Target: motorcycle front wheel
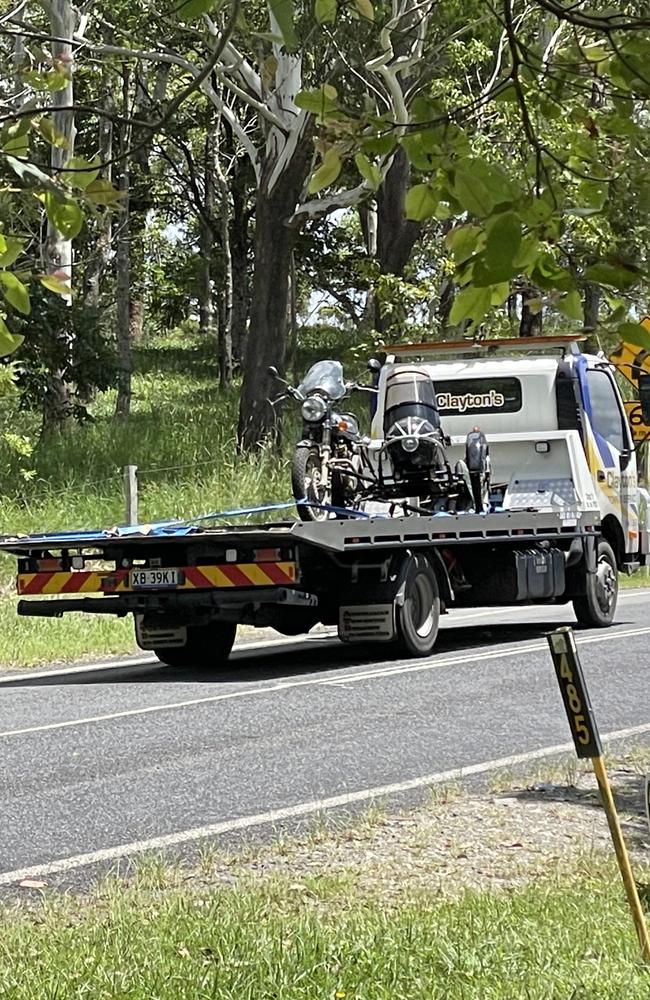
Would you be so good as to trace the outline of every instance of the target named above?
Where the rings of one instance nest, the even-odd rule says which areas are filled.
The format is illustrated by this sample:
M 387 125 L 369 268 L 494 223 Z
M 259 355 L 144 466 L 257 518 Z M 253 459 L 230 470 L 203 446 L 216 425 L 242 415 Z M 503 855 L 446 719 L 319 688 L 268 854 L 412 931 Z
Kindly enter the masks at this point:
M 346 506 L 343 491 L 339 482 L 340 476 L 335 470 L 332 474 L 332 479 L 329 485 L 322 484 L 321 475 L 322 462 L 318 446 L 310 442 L 304 441 L 298 443 L 295 449 L 291 469 L 292 491 L 296 501 L 305 500 L 312 504 L 340 507 Z M 310 506 L 305 503 L 299 503 L 297 508 L 300 519 L 304 521 L 317 521 L 326 520 L 339 515 L 334 514 L 330 511 Z
M 310 503 L 298 503 L 298 512 L 300 519 L 304 521 L 325 520 L 330 517 L 330 512 L 308 505 L 313 504 L 331 505 L 332 501 L 330 490 L 321 482 L 321 457 L 318 447 L 310 442 L 299 442 L 294 451 L 291 471 L 292 491 L 296 501 L 306 500 Z

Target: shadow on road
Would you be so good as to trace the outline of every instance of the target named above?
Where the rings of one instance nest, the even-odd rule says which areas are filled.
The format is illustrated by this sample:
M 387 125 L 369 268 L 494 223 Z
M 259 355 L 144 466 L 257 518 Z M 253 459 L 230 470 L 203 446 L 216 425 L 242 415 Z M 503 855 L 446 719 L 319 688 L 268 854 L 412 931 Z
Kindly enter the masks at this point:
M 181 683 L 220 684 L 229 682 L 248 683 L 287 678 L 340 668 L 360 666 L 377 666 L 405 662 L 403 658 L 392 655 L 389 647 L 382 644 L 344 645 L 335 637 L 297 637 L 296 643 L 246 651 L 245 645 L 237 647 L 225 669 L 202 667 L 173 668 L 154 662 L 124 666 L 107 665 L 103 668 L 84 671 L 76 668 L 49 676 L 32 677 L 25 675 L 2 681 L 0 690 L 18 687 L 75 686 L 82 685 L 162 683 L 166 684 Z M 490 647 L 497 647 L 542 639 L 552 630 L 566 624 L 565 620 L 532 623 L 484 624 L 462 625 L 442 629 L 439 635 L 435 654 L 442 659 L 454 653 L 465 654 L 474 650 L 484 652 Z

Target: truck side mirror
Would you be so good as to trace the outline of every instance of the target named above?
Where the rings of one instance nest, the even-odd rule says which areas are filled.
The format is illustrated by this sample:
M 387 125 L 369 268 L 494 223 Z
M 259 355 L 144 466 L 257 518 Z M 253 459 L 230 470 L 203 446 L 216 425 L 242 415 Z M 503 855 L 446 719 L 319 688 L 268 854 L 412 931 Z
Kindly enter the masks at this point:
M 640 407 L 643 420 L 646 425 L 650 424 L 650 375 L 646 374 L 639 374 L 638 385 Z

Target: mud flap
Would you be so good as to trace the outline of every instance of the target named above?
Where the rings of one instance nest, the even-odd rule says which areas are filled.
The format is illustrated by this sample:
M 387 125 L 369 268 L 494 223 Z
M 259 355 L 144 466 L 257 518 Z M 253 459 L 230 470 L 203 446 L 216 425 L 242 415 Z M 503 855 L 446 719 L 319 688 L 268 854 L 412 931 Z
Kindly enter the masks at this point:
M 339 612 L 338 635 L 342 642 L 389 642 L 395 639 L 396 635 L 395 614 L 395 602 L 385 604 L 351 605 L 340 607 Z
M 134 615 L 136 640 L 139 647 L 146 651 L 152 651 L 156 649 L 184 647 L 187 641 L 187 627 L 182 625 L 168 625 L 160 624 L 152 625 L 146 621 L 144 615 Z

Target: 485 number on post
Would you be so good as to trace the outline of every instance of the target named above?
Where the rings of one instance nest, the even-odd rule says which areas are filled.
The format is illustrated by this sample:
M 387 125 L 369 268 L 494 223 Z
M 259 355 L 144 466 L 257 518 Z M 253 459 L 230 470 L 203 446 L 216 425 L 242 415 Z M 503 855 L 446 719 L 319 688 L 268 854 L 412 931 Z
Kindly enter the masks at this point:
M 557 678 L 578 758 L 594 758 L 602 755 L 602 745 L 586 687 L 573 633 L 568 626 L 549 635 L 548 638 Z

